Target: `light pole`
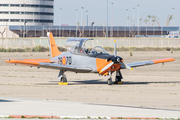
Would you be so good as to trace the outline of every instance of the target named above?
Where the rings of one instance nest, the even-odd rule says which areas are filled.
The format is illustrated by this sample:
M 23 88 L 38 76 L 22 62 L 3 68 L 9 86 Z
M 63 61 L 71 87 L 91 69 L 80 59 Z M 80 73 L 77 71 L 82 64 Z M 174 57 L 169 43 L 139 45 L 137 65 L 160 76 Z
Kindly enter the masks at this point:
M 173 9 L 173 17 L 174 15 L 173 20 L 173 26 L 174 28 L 175 16 L 175 8 L 171 8 Z M 174 30 L 173 32 L 173 38 L 174 36 Z
M 139 5 L 137 5 L 138 7 L 138 24 L 137 22 L 138 26 L 138 37 L 139 35 Z
M 113 3 L 111 3 L 112 5 L 112 19 L 111 32 L 111 37 L 113 37 Z
M 128 25 L 128 18 L 129 20 L 128 15 L 128 9 L 126 9 L 127 15 L 127 27 Z
M 60 27 L 61 25 L 61 12 L 62 8 L 58 9 L 60 10 L 60 18 L 59 23 L 60 21 Z
M 108 37 L 108 0 L 107 1 L 107 24 L 106 33 L 106 37 Z
M 134 22 L 135 24 L 134 15 L 134 9 L 136 8 L 133 8 L 133 26 L 135 25 Z
M 24 29 L 23 38 L 25 34 L 25 2 L 24 4 Z
M 88 25 L 88 11 L 86 11 L 87 15 L 87 27 Z
M 173 17 L 174 15 L 173 20 L 173 25 L 174 27 L 175 15 L 175 8 L 171 8 L 173 9 Z
M 126 9 L 127 13 L 127 28 L 129 24 L 128 25 L 129 20 L 128 15 L 128 9 Z M 128 32 L 129 30 L 129 38 L 130 36 L 130 26 Z
M 34 25 L 34 10 L 33 12 L 33 27 Z
M 25 28 L 24 35 L 26 38 L 26 26 L 27 20 L 25 20 L 24 23 Z
M 59 23 L 60 21 L 59 26 L 60 24 L 59 29 L 59 38 L 61 35 L 61 12 L 62 8 L 58 9 L 60 10 L 60 16 Z
M 77 15 L 78 9 L 76 9 L 76 38 L 77 36 Z
M 82 16 L 84 7 L 81 7 L 81 26 L 83 25 L 82 21 L 83 23 L 83 14 Z

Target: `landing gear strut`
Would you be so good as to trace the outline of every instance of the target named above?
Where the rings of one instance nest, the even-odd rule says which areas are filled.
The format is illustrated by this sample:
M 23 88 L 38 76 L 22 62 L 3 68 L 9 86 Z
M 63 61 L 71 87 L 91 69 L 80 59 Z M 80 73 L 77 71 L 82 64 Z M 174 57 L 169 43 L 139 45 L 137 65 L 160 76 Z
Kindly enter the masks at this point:
M 123 78 L 120 70 L 118 70 L 116 71 L 115 84 L 116 84 L 120 83 Z
M 112 79 L 111 76 L 108 80 L 108 85 L 112 85 Z
M 58 77 L 58 80 L 60 80 L 60 82 L 65 83 L 63 82 L 67 82 L 67 80 L 66 75 L 65 75 L 63 70 L 60 70 Z

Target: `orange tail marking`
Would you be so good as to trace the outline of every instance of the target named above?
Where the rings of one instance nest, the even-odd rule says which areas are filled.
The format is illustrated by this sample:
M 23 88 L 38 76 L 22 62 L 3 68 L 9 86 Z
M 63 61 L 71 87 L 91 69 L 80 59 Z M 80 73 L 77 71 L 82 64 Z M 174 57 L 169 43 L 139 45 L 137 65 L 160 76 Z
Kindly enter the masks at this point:
M 49 35 L 50 44 L 51 48 L 51 52 L 52 58 L 57 56 L 61 54 L 61 52 L 59 51 L 53 36 L 51 32 Z

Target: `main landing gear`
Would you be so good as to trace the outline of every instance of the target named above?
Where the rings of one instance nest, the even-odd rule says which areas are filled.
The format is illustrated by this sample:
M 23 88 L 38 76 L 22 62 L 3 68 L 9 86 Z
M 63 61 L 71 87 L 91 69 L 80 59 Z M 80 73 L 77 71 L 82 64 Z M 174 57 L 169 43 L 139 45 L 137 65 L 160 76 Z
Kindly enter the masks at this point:
M 58 77 L 58 80 L 60 80 L 59 85 L 68 85 L 66 75 L 63 73 L 66 71 L 60 70 Z
M 122 82 L 121 81 L 123 78 L 121 73 L 119 69 L 118 71 L 117 69 L 116 74 L 115 80 L 114 84 L 121 84 Z M 109 77 L 108 81 L 108 85 L 112 85 L 112 72 L 109 72 L 110 79 Z
M 121 81 L 123 78 L 120 70 L 117 70 L 116 73 L 115 82 L 113 83 L 117 84 L 121 84 L 122 82 Z

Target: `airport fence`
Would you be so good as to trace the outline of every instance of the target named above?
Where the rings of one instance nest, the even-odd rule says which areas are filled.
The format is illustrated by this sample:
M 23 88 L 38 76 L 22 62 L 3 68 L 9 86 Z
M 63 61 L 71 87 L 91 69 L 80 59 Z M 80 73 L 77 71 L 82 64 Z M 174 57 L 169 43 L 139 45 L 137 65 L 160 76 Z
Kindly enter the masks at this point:
M 99 38 L 95 37 L 97 38 L 92 38 L 95 40 L 91 40 L 86 43 L 86 46 L 91 48 L 95 46 L 110 47 L 114 47 L 114 40 L 118 41 L 117 42 L 117 47 L 170 47 L 179 48 L 180 46 L 180 38 L 101 38 L 103 37 Z M 0 47 L 5 48 L 29 48 L 37 46 L 42 46 L 47 47 L 49 46 L 47 37 L 42 37 L 44 38 L 0 38 Z M 61 47 L 65 47 L 65 43 L 68 38 L 61 38 L 63 37 L 57 38 L 55 36 L 55 39 L 57 46 Z

